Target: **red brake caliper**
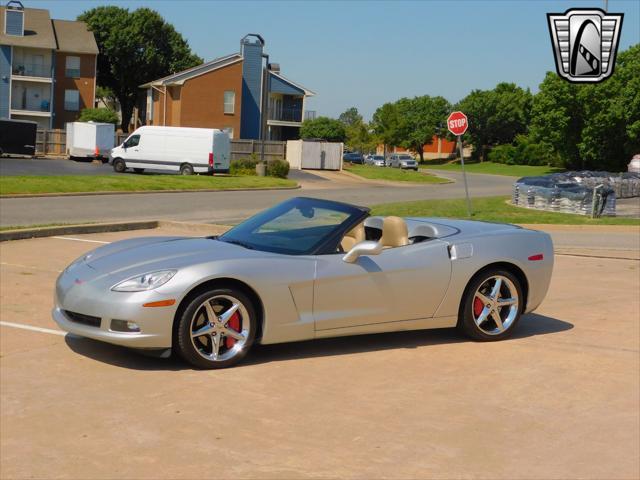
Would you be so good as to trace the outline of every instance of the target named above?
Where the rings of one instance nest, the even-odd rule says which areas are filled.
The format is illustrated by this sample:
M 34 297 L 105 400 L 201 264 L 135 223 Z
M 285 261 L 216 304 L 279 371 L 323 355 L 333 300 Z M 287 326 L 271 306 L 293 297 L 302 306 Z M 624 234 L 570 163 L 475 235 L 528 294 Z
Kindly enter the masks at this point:
M 232 316 L 227 323 L 227 326 L 231 329 L 237 331 L 235 332 L 240 332 L 241 326 L 240 317 L 236 311 Z M 227 336 L 225 339 L 225 346 L 228 348 L 232 348 L 236 341 L 236 339 Z
M 484 308 L 484 304 L 480 298 L 476 297 L 475 296 L 473 306 L 474 314 L 476 318 L 480 316 Z

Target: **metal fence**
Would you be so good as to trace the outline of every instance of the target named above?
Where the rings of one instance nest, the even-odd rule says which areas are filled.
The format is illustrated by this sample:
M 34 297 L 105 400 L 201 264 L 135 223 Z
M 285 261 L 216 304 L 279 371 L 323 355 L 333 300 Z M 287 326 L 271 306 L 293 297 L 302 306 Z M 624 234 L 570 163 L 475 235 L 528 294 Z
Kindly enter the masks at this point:
M 36 140 L 36 155 L 43 155 L 62 156 L 66 155 L 66 131 L 62 129 L 56 129 L 54 130 L 38 130 Z M 245 140 L 235 139 L 231 141 L 231 160 L 247 158 L 254 154 L 259 158 L 262 150 L 261 141 L 257 140 Z M 286 142 L 276 141 L 264 141 L 264 155 L 266 160 L 284 159 L 286 154 Z M 119 146 L 127 137 L 129 133 L 115 133 L 114 144 Z

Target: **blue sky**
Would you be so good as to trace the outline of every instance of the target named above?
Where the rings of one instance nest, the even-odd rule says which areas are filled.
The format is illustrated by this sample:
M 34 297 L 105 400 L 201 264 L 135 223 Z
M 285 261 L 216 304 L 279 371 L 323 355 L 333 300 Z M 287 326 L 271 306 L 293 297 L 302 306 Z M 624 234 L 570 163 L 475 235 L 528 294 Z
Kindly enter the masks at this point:
M 353 105 L 368 119 L 380 104 L 406 96 L 441 95 L 454 103 L 475 88 L 491 88 L 500 81 L 509 81 L 536 91 L 546 72 L 555 69 L 545 14 L 549 12 L 562 12 L 571 7 L 604 7 L 604 1 L 499 0 L 383 1 L 192 1 L 188 0 L 116 1 L 56 0 L 22 0 L 26 7 L 49 9 L 53 18 L 73 19 L 84 10 L 100 5 L 113 4 L 132 9 L 143 6 L 155 9 L 186 38 L 194 51 L 206 60 L 238 51 L 240 38 L 247 33 L 261 33 L 272 62 L 280 63 L 284 75 L 318 94 L 306 106 L 323 115 L 336 116 Z M 609 0 L 608 11 L 625 13 L 620 44 L 620 51 L 640 42 L 640 0 Z

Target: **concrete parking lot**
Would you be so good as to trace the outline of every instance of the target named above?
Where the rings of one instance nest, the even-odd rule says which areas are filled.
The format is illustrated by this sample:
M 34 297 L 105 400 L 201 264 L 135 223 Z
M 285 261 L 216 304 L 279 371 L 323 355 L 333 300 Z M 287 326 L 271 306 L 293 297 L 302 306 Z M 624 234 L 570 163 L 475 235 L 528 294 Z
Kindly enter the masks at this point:
M 0 334 L 1 427 L 0 477 L 5 478 L 447 478 L 580 478 L 635 479 L 639 477 L 640 422 L 638 410 L 640 399 L 640 261 L 620 251 L 614 259 L 583 255 L 579 249 L 558 256 L 549 295 L 537 312 L 524 317 L 513 339 L 495 343 L 472 343 L 449 329 L 366 336 L 257 347 L 240 367 L 219 371 L 197 371 L 180 361 L 149 358 L 121 348 L 62 334 L 49 316 L 55 276 L 74 258 L 102 243 L 133 236 L 175 233 L 163 230 L 77 235 L 0 243 Z

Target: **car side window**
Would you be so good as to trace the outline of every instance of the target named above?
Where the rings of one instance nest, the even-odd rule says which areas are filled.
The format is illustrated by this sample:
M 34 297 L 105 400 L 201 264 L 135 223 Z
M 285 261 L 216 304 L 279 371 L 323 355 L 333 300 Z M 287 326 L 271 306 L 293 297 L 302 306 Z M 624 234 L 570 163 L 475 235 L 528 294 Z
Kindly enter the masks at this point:
M 124 146 L 126 148 L 134 147 L 139 145 L 140 137 L 140 135 L 134 135 L 130 137 L 125 141 Z

